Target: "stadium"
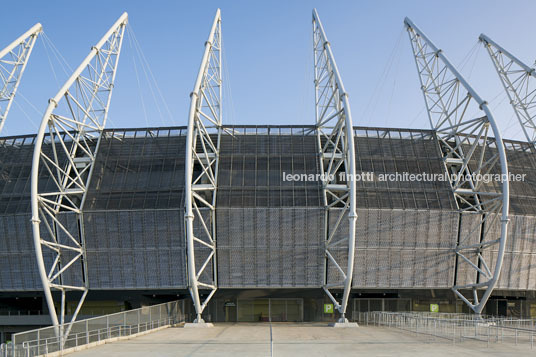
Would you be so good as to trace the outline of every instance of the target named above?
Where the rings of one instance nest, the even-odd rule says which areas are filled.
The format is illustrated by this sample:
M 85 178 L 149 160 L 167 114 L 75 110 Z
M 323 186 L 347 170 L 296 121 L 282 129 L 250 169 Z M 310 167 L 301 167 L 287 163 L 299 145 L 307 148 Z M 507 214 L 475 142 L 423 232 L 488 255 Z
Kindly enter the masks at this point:
M 126 14 L 117 21 L 49 104 L 38 134 L 0 137 L 0 308 L 17 316 L 0 316 L 3 343 L 16 332 L 177 300 L 186 322 L 325 322 L 347 324 L 359 320 L 359 314 L 372 311 L 438 311 L 442 313 L 470 313 L 521 318 L 536 317 L 536 160 L 533 141 L 503 139 L 486 104 L 410 19 L 405 19 L 432 125 L 430 129 L 387 128 L 355 126 L 331 48 L 317 14 L 313 13 L 315 65 L 316 119 L 311 117 L 311 125 L 226 125 L 221 114 L 221 20 L 219 11 L 212 25 L 194 90 L 188 126 L 108 129 L 105 124 L 124 29 L 128 20 Z M 491 41 L 483 39 L 491 55 L 511 55 Z M 435 177 L 459 174 L 459 178 L 442 180 L 406 179 L 410 176 Z M 474 174 L 507 175 L 511 180 L 483 180 Z M 435 72 L 444 74 L 441 85 Z

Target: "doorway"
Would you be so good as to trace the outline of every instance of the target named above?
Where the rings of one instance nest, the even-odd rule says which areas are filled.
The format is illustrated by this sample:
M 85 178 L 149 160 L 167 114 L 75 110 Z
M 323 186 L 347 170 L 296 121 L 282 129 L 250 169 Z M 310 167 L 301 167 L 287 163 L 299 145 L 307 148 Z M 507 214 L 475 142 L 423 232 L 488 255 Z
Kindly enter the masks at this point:
M 225 322 L 236 322 L 237 320 L 237 310 L 236 303 L 233 301 L 226 301 L 224 304 L 224 310 Z
M 242 322 L 303 322 L 303 299 L 273 299 L 259 299 L 237 300 L 237 321 Z
M 497 300 L 497 311 L 499 316 L 507 316 L 507 300 Z

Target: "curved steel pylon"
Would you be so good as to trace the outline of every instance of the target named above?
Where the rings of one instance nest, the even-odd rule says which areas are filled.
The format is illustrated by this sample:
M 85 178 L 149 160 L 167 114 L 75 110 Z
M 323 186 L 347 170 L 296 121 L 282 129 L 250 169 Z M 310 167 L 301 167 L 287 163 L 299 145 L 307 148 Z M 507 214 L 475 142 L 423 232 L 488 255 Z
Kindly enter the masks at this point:
M 38 23 L 31 28 L 5 48 L 0 51 L 0 133 L 2 130 L 8 113 L 14 98 L 28 61 L 38 36 L 42 30 L 42 25 Z
M 455 280 L 452 289 L 475 313 L 480 314 L 496 284 L 500 274 L 507 235 L 509 200 L 509 184 L 507 179 L 499 183 L 496 187 L 485 183 L 481 174 L 492 173 L 500 173 L 504 179 L 508 177 L 507 161 L 501 134 L 489 108 L 444 55 L 407 17 L 404 21 L 409 35 L 431 126 L 438 138 L 447 173 L 451 175 L 450 184 L 460 212 L 474 212 L 480 216 L 480 224 L 469 230 L 460 230 L 457 246 L 455 250 L 458 273 L 463 268 L 473 272 L 465 282 L 461 283 Z M 472 302 L 461 293 L 465 290 L 472 290 Z M 493 266 L 493 254 L 489 253 L 494 250 L 498 252 Z M 478 290 L 483 290 L 482 297 L 478 297 Z
M 323 198 L 326 209 L 325 224 L 326 228 L 325 243 L 325 274 L 323 288 L 341 315 L 340 322 L 346 322 L 345 314 L 351 288 L 354 265 L 357 213 L 356 205 L 355 160 L 355 151 L 352 120 L 348 96 L 345 90 L 329 43 L 315 8 L 313 12 L 313 42 L 314 64 L 315 112 L 321 173 L 325 179 L 323 183 Z M 330 289 L 343 289 L 341 302 L 335 298 Z M 343 231 L 345 224 L 341 224 L 346 217 L 348 221 L 348 232 Z M 331 268 L 335 274 L 329 273 Z M 347 245 L 347 252 L 343 249 Z
M 221 16 L 219 8 L 215 16 L 205 48 L 198 74 L 191 97 L 186 145 L 185 184 L 185 227 L 187 248 L 188 276 L 188 285 L 196 312 L 196 318 L 194 322 L 199 323 L 203 322 L 201 315 L 217 288 L 216 240 L 215 213 L 219 152 L 222 124 L 222 77 Z M 200 289 L 210 291 L 207 297 L 201 302 Z M 194 227 L 194 222 L 197 218 L 199 230 Z
M 491 59 L 508 96 L 515 113 L 526 137 L 532 148 L 536 150 L 536 126 L 535 122 L 536 114 L 536 79 L 534 78 L 536 69 L 528 66 L 522 62 L 517 58 L 485 35 L 481 34 L 479 38 L 484 45 Z
M 50 99 L 37 135 L 32 164 L 31 185 L 32 228 L 38 268 L 45 296 L 53 324 L 56 328 L 56 334 L 64 340 L 77 316 L 87 294 L 89 286 L 85 246 L 83 215 L 83 208 L 102 134 L 106 121 L 125 28 L 129 16 L 125 12 L 114 24 L 97 44 L 92 47 L 89 54 L 61 88 L 54 98 Z M 67 291 L 77 291 L 81 297 L 69 323 L 65 322 L 65 303 Z M 51 290 L 61 291 L 61 304 L 59 314 L 56 310 Z

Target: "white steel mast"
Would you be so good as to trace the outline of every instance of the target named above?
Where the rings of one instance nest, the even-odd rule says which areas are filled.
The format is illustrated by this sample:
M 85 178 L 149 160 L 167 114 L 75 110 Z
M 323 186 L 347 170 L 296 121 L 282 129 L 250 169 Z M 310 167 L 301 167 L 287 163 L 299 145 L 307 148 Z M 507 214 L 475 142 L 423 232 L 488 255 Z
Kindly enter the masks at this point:
M 114 24 L 97 44 L 92 47 L 89 54 L 55 96 L 50 100 L 44 115 L 36 138 L 32 164 L 31 185 L 32 228 L 38 268 L 45 296 L 53 324 L 56 328 L 56 334 L 65 341 L 86 297 L 89 287 L 84 230 L 83 208 L 91 178 L 95 160 L 107 118 L 124 32 L 129 17 L 125 12 Z M 78 292 L 79 301 L 70 322 L 65 321 L 66 291 Z M 56 311 L 51 290 L 61 291 L 61 300 L 60 311 Z
M 38 23 L 31 28 L 5 48 L 0 51 L 0 134 L 2 130 L 22 77 L 24 71 L 38 36 L 42 30 L 42 25 Z
M 331 47 L 317 13 L 316 8 L 313 12 L 313 42 L 314 64 L 315 112 L 321 172 L 327 180 L 323 182 L 323 198 L 326 209 L 325 222 L 325 272 L 323 288 L 341 315 L 339 322 L 348 323 L 345 315 L 351 288 L 353 274 L 356 238 L 356 224 L 357 218 L 355 173 L 356 157 L 354 142 L 352 118 L 347 94 L 342 81 L 332 52 Z M 330 290 L 343 290 L 342 297 L 339 301 Z M 342 223 L 345 218 L 348 222 L 348 230 L 344 231 L 346 225 Z M 346 176 L 347 180 L 340 180 L 340 173 Z
M 487 105 L 453 66 L 441 50 L 436 47 L 410 19 L 406 18 L 404 22 L 408 32 L 418 73 L 431 127 L 436 133 L 446 171 L 451 177 L 450 185 L 460 213 L 472 213 L 477 215 L 480 223 L 470 229 L 459 228 L 460 233 L 455 251 L 456 255 L 457 273 L 452 289 L 475 313 L 480 314 L 497 283 L 501 270 L 506 242 L 509 207 L 509 184 L 507 179 L 494 185 L 486 183 L 479 174 L 499 173 L 508 178 L 508 169 L 506 156 L 501 134 L 492 114 Z M 463 291 L 471 291 L 472 297 L 468 298 L 463 295 Z M 482 290 L 481 298 L 477 293 Z M 468 272 L 463 277 L 461 272 Z
M 484 45 L 492 61 L 507 94 L 516 115 L 528 142 L 532 148 L 536 150 L 536 126 L 535 122 L 536 112 L 536 78 L 534 78 L 536 69 L 528 66 L 502 47 L 482 33 L 479 38 Z
M 188 285 L 196 313 L 195 323 L 204 323 L 201 315 L 217 288 L 216 239 L 215 214 L 219 151 L 222 126 L 222 76 L 221 15 L 219 8 L 215 16 L 205 48 L 197 78 L 191 95 L 186 144 L 185 181 L 185 226 L 187 250 Z M 201 301 L 200 289 L 209 291 L 208 295 Z M 196 229 L 194 221 L 199 222 Z

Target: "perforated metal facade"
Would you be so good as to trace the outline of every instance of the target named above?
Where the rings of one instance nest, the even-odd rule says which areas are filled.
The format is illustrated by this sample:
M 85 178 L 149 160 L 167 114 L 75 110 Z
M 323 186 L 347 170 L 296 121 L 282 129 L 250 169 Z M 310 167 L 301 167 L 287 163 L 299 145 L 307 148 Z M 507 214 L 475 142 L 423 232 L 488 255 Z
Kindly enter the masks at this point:
M 219 208 L 217 217 L 218 225 L 218 272 L 220 287 L 232 287 L 236 288 L 255 287 L 320 287 L 322 283 L 323 269 L 323 224 L 324 210 L 317 208 L 288 208 Z
M 90 287 L 94 289 L 184 288 L 186 284 L 184 229 L 183 225 L 185 128 L 158 128 L 143 130 L 109 130 L 104 134 L 88 194 L 84 219 Z
M 314 127 L 259 127 L 229 127 L 222 137 L 220 152 L 217 207 L 322 207 L 321 196 L 321 183 L 317 181 L 294 181 L 284 180 L 283 174 L 320 174 L 316 148 L 317 142 L 316 133 Z
M 431 181 L 387 180 L 381 181 L 378 176 L 406 172 L 410 174 L 417 174 L 426 173 L 430 175 L 441 174 L 445 172 L 437 141 L 433 132 L 424 130 L 396 129 L 368 128 L 356 127 L 354 130 L 355 136 L 357 172 L 373 172 L 375 176 L 375 181 L 358 181 L 357 199 L 359 208 L 398 209 L 432 209 L 455 210 L 456 206 L 448 181 Z
M 505 140 L 505 144 L 507 148 L 508 165 L 510 174 L 519 175 L 525 175 L 524 181 L 515 181 L 510 183 L 510 210 L 511 214 L 520 215 L 536 215 L 536 185 L 536 156 L 528 143 Z
M 330 220 L 323 205 L 321 181 L 284 181 L 284 174 L 320 174 L 315 127 L 277 126 L 226 127 L 221 139 L 216 215 L 218 286 L 222 288 L 319 288 L 325 279 L 324 260 L 325 219 Z M 90 289 L 185 289 L 187 284 L 184 227 L 184 197 L 185 127 L 107 130 L 101 144 L 83 214 L 90 285 Z M 355 139 L 357 172 L 373 172 L 376 180 L 357 182 L 358 205 L 357 242 L 353 281 L 353 288 L 439 288 L 450 288 L 455 280 L 460 284 L 475 278 L 467 276 L 476 272 L 456 262 L 453 252 L 460 230 L 471 232 L 475 243 L 480 239 L 477 214 L 458 212 L 448 182 L 379 181 L 378 175 L 400 172 L 439 174 L 445 171 L 434 132 L 421 130 L 369 128 L 355 127 Z M 0 291 L 40 290 L 30 226 L 29 181 L 34 135 L 0 139 Z M 525 143 L 506 141 L 511 173 L 527 174 L 526 181 L 511 183 L 511 218 L 506 257 L 498 288 L 519 290 L 536 289 L 536 157 Z M 346 249 L 342 243 L 340 251 L 332 251 L 344 265 Z M 201 264 L 208 253 L 200 249 L 195 263 Z M 59 217 L 66 224 L 77 224 L 66 213 Z M 196 233 L 202 235 L 201 221 L 197 220 Z M 81 279 L 74 270 L 66 279 Z M 41 179 L 40 185 L 50 184 Z
M 458 227 L 458 213 L 454 212 L 433 210 L 386 210 L 371 209 L 359 211 L 358 230 L 361 234 L 356 250 L 356 259 L 353 283 L 355 287 L 380 288 L 449 288 L 452 284 L 454 277 L 454 260 L 452 256 L 452 251 L 455 247 Z
M 284 175 L 307 174 L 319 174 L 316 144 L 317 137 L 314 127 L 269 127 L 229 127 L 222 137 L 219 168 L 219 184 L 217 200 L 218 272 L 220 287 L 321 287 L 323 277 L 323 251 L 324 211 L 321 200 L 321 181 L 293 181 L 284 179 Z
M 31 160 L 34 146 L 35 135 L 28 135 L 24 136 L 0 138 L 0 291 L 14 291 L 37 290 L 41 289 L 41 284 L 35 258 L 35 252 L 31 236 L 30 191 Z M 44 170 L 41 170 L 38 183 L 40 187 L 48 187 L 51 183 L 51 179 L 44 179 L 42 174 Z M 50 145 L 44 145 L 44 150 L 50 152 Z M 51 259 L 45 253 L 44 260 Z

